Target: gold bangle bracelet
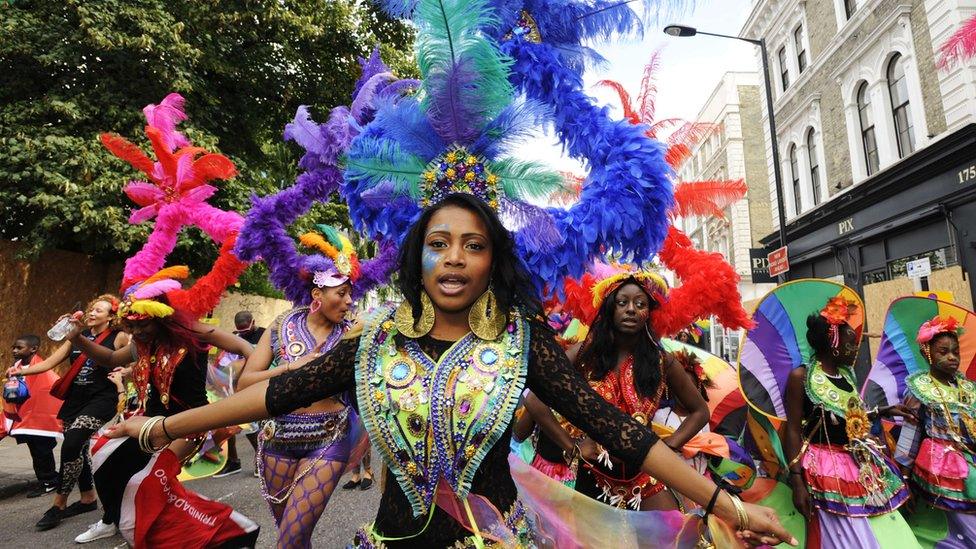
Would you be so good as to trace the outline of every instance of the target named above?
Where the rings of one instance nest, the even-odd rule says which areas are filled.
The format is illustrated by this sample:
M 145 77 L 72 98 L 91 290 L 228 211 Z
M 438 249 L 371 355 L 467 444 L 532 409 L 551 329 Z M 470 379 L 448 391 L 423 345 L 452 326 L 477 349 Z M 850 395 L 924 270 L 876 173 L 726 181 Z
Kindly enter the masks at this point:
M 748 515 L 746 514 L 744 506 L 740 498 L 732 494 L 729 494 L 737 515 L 739 521 L 738 530 L 748 530 Z

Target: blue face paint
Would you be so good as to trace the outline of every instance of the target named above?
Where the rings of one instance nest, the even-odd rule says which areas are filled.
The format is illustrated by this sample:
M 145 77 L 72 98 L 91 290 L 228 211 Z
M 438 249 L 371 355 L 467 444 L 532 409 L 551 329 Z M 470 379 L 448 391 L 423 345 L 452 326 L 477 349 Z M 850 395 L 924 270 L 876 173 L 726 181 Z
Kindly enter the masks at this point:
M 422 271 L 424 275 L 432 272 L 443 258 L 439 250 L 434 248 L 429 245 L 425 244 L 422 253 Z M 449 228 L 447 224 L 439 224 L 431 227 L 428 231 L 428 235 L 433 232 L 449 231 Z
M 422 254 L 422 269 L 424 274 L 432 273 L 442 258 L 439 251 L 429 246 L 425 245 Z

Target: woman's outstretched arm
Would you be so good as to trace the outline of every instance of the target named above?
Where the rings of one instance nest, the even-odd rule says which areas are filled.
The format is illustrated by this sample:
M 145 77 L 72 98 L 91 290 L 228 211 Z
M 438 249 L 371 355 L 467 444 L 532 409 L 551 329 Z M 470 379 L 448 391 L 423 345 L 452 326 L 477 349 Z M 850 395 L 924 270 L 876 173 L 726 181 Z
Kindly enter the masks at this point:
M 593 438 L 616 457 L 652 476 L 703 507 L 707 506 L 716 488 L 715 483 L 696 472 L 646 427 L 607 402 L 596 393 L 571 366 L 562 350 L 546 330 L 536 330 L 533 336 L 528 382 L 530 388 L 539 398 Z M 775 513 L 771 509 L 742 502 L 748 518 L 748 529 L 739 533 L 746 542 L 756 545 L 764 543 L 774 545 L 784 541 L 796 546 L 796 540 L 781 525 Z M 714 509 L 715 514 L 730 524 L 740 526 L 731 496 L 724 492 L 717 499 Z
M 329 352 L 286 374 L 256 383 L 229 397 L 208 405 L 195 408 L 167 417 L 164 423 L 157 423 L 151 434 L 152 445 L 159 447 L 173 440 L 221 427 L 236 425 L 283 414 L 352 388 L 354 381 L 354 365 L 358 339 L 344 340 Z M 148 418 L 134 417 L 122 423 L 108 435 L 112 438 L 126 436 L 137 437 L 142 426 Z

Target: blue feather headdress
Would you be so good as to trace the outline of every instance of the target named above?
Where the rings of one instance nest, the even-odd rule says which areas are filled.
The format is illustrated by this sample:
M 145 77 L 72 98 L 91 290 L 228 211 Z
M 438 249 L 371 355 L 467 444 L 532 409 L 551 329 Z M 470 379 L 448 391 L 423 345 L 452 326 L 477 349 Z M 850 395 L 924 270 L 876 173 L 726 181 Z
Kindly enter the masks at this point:
M 672 175 L 660 144 L 644 136 L 644 128 L 610 118 L 608 109 L 597 106 L 582 90 L 581 72 L 589 56 L 582 42 L 642 31 L 641 17 L 623 2 L 606 0 L 386 0 L 380 3 L 393 15 L 410 15 L 418 27 L 417 56 L 423 78 L 422 96 L 398 101 L 377 101 L 375 118 L 350 144 L 342 192 L 355 225 L 399 241 L 417 218 L 422 208 L 450 191 L 472 192 L 498 208 L 513 235 L 521 257 L 539 285 L 559 289 L 565 276 L 580 276 L 588 262 L 612 251 L 629 262 L 642 263 L 651 259 L 662 245 L 669 224 L 667 213 L 673 205 Z M 539 165 L 507 157 L 522 135 L 545 124 L 551 125 L 566 151 L 590 167 L 579 201 L 567 209 L 528 204 L 526 198 L 542 199 L 561 188 L 563 178 Z

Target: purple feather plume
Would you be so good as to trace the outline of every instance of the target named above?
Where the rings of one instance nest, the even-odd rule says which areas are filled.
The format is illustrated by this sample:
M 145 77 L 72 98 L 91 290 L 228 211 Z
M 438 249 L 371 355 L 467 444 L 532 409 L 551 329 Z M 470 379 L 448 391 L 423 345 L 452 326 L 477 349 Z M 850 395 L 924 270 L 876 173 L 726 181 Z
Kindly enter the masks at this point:
M 379 89 L 390 81 L 395 79 L 394 75 L 388 72 L 384 72 L 375 75 L 366 82 L 355 95 L 349 110 L 351 115 L 358 123 L 362 124 L 366 122 L 366 112 L 372 108 L 372 101 L 377 94 Z
M 481 102 L 475 88 L 480 77 L 470 59 L 462 57 L 447 71 L 434 73 L 429 76 L 425 87 L 428 92 L 427 105 L 427 115 L 434 129 L 444 142 L 466 145 L 478 138 L 480 130 L 475 124 L 481 122 L 483 117 L 479 107 Z
M 374 76 L 378 74 L 391 72 L 391 69 L 383 62 L 380 52 L 380 47 L 377 43 L 368 58 L 357 58 L 361 68 L 361 74 L 354 86 L 352 97 L 356 97 L 364 85 Z
M 385 86 L 379 94 L 382 97 L 397 97 L 411 93 L 421 88 L 422 84 L 421 80 L 411 79 L 399 79 Z
M 360 269 L 361 275 L 358 281 L 354 284 L 352 296 L 353 300 L 357 300 L 374 288 L 387 282 L 392 273 L 398 264 L 398 248 L 391 240 L 385 240 L 379 243 L 376 257 L 360 262 Z

